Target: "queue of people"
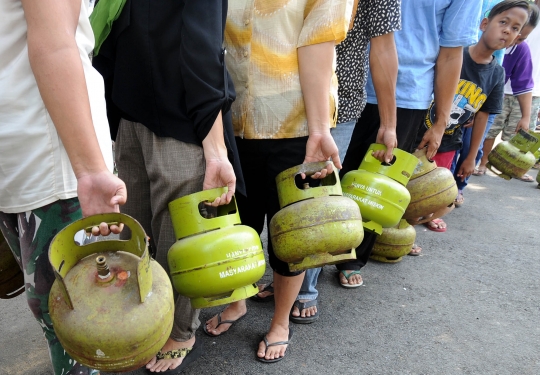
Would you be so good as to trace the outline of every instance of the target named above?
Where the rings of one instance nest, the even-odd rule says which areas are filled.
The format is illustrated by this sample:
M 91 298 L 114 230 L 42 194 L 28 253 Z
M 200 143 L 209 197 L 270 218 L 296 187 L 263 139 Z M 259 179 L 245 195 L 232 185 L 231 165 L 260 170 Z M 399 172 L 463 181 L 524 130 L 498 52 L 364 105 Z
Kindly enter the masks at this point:
M 492 55 L 503 48 L 512 53 L 538 23 L 538 9 L 527 0 L 484 1 L 491 11 L 482 10 L 482 1 L 458 0 L 327 0 L 279 1 L 233 0 L 124 1 L 117 17 L 107 22 L 107 36 L 96 51 L 89 18 L 93 4 L 87 0 L 0 0 L 0 177 L 0 228 L 24 273 L 28 305 L 47 337 L 54 374 L 98 374 L 71 359 L 58 341 L 48 315 L 48 295 L 55 277 L 47 257 L 49 244 L 56 233 L 75 220 L 92 214 L 121 211 L 135 218 L 148 234 L 157 261 L 168 271 L 166 252 L 176 240 L 167 206 L 173 199 L 202 190 L 227 186 L 229 191 L 211 203 L 215 206 L 230 202 L 234 193 L 243 225 L 252 226 L 259 234 L 279 209 L 275 177 L 285 169 L 307 162 L 329 161 L 313 178 L 322 179 L 336 167 L 342 175 L 357 168 L 371 143 L 383 143 L 387 150 L 373 155 L 383 162 L 390 162 L 395 146 L 409 152 L 426 147 L 428 157 L 451 169 L 454 160 L 456 177 L 463 181 L 475 172 L 477 154 L 491 117 L 502 112 L 505 72 Z M 275 300 L 273 319 L 255 354 L 259 362 L 272 363 L 284 359 L 293 332 L 289 323 L 314 323 L 319 316 L 317 282 L 320 269 L 292 273 L 268 243 L 269 262 L 273 272 L 273 283 L 261 286 L 254 300 Z M 195 335 L 201 324 L 198 310 L 192 308 L 189 298 L 179 295 L 176 300 L 173 329 L 167 343 L 145 367 L 148 373 L 178 374 L 204 352 Z M 357 260 L 337 265 L 339 285 L 353 290 L 364 283 L 360 271 L 367 263 L 377 235 L 368 232 L 357 250 Z M 245 300 L 230 305 L 202 325 L 205 334 L 216 337 L 231 329 L 236 321 L 248 313 Z M 121 225 L 102 224 L 92 230 L 94 234 L 127 236 Z M 447 229 L 440 218 L 427 223 L 428 229 Z M 528 113 L 521 106 L 523 119 L 531 117 L 532 94 L 520 99 L 531 100 Z M 111 138 L 114 142 L 118 177 L 114 176 Z M 113 7 L 113 1 L 99 0 L 97 7 Z M 421 248 L 415 245 L 409 255 L 420 255 Z M 467 125 L 473 125 L 466 141 Z

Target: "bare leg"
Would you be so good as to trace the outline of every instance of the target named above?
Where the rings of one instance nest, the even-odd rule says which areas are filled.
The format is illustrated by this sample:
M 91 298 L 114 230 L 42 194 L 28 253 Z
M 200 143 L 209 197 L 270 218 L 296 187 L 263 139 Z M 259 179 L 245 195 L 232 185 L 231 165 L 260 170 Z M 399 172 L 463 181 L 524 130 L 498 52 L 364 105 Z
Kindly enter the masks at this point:
M 286 277 L 278 274 L 274 272 L 273 276 L 274 284 L 275 311 L 270 328 L 266 336 L 269 343 L 288 340 L 289 330 L 289 314 L 299 292 L 304 277 L 304 273 L 298 276 Z M 285 356 L 286 345 L 273 346 L 266 348 L 264 342 L 260 342 L 257 354 L 259 358 L 274 359 Z

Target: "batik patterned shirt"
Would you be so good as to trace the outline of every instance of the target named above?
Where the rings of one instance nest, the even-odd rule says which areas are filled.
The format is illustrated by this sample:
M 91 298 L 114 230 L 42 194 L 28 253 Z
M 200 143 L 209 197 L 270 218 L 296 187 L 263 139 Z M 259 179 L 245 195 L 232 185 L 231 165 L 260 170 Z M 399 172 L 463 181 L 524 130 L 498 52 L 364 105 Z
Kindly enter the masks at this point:
M 336 47 L 337 57 L 338 96 L 339 100 L 337 124 L 358 119 L 366 103 L 366 92 L 365 88 L 369 67 L 369 59 L 368 44 L 372 38 L 390 33 L 401 29 L 401 0 L 359 0 L 358 7 L 353 26 L 344 41 Z
M 275 139 L 308 136 L 307 120 L 299 77 L 298 56 L 298 48 L 310 45 L 333 41 L 337 44 L 345 38 L 352 14 L 353 0 L 230 0 L 225 34 L 226 58 L 227 67 L 235 85 L 237 96 L 232 106 L 232 113 L 235 135 L 248 139 Z M 337 79 L 334 74 L 329 94 L 330 112 L 329 124 L 335 124 L 337 101 Z

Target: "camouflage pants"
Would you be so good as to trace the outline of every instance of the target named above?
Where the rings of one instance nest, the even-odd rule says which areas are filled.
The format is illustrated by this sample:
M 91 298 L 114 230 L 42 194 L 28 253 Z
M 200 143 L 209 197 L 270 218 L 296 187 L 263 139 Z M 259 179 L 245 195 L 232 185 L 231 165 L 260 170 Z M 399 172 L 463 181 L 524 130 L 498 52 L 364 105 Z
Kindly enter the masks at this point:
M 42 329 L 48 344 L 49 352 L 55 375 L 75 374 L 90 375 L 100 374 L 97 370 L 93 370 L 76 363 L 64 350 L 55 334 L 49 314 L 48 302 L 50 290 L 55 278 L 48 259 L 48 250 L 53 237 L 61 230 L 69 224 L 83 216 L 77 197 L 66 200 L 61 200 L 32 211 L 14 214 L 7 214 L 0 211 L 0 228 L 24 274 L 26 295 L 29 307 Z
M 502 112 L 496 116 L 495 120 L 486 137 L 488 139 L 494 139 L 502 132 L 501 138 L 503 141 L 507 141 L 515 135 L 517 123 L 522 119 L 521 109 L 517 97 L 512 95 L 506 94 L 504 98 Z M 533 97 L 531 109 L 531 117 L 529 127 L 529 129 L 534 129 L 536 125 L 536 118 L 538 114 L 538 108 L 540 104 L 540 97 Z

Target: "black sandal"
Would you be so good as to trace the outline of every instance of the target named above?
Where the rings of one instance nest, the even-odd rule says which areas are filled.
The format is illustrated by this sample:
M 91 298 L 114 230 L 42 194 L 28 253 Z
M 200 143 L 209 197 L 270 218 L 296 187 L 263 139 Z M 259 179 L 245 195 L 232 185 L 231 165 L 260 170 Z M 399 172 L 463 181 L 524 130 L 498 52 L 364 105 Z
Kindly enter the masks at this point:
M 259 297 L 258 294 L 260 293 L 267 292 L 274 293 L 273 282 L 272 282 L 268 284 L 261 290 L 256 294 L 250 297 L 251 300 L 258 302 L 269 302 L 274 300 L 274 294 L 269 295 L 265 297 Z
M 263 338 L 266 347 L 265 351 L 265 355 L 268 347 L 275 346 L 284 345 L 288 345 L 291 340 L 293 333 L 292 329 L 290 327 L 289 330 L 288 341 L 281 341 L 270 343 L 268 341 L 266 335 Z M 282 360 L 285 356 L 285 355 L 281 357 L 273 359 L 266 359 L 263 357 L 259 357 L 256 353 L 256 357 L 260 362 L 267 363 L 274 363 Z
M 232 328 L 233 324 L 245 317 L 245 314 L 235 320 L 221 320 L 221 316 L 223 312 L 224 311 L 222 311 L 217 314 L 218 319 L 218 323 L 215 328 L 216 330 L 220 325 L 225 324 L 230 324 L 230 326 L 228 330 L 216 335 L 213 334 L 208 331 L 206 323 L 204 324 L 203 329 L 204 333 L 209 336 L 212 337 L 217 337 L 222 335 L 229 331 Z
M 319 313 L 318 309 L 314 315 L 308 317 L 296 316 L 292 316 L 292 312 L 295 306 L 299 309 L 300 313 L 305 309 L 313 306 L 317 306 L 317 299 L 304 302 L 297 300 L 294 303 L 289 316 L 290 321 L 297 324 L 309 324 L 315 322 L 319 317 Z

